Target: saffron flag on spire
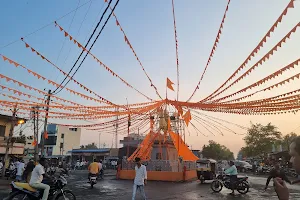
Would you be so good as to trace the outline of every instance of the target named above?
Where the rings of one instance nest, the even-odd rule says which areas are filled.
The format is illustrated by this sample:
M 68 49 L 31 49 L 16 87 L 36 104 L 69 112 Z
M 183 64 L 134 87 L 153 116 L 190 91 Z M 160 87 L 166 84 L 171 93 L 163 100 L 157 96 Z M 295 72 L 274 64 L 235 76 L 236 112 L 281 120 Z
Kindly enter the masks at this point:
M 167 79 L 167 86 L 170 90 L 174 91 L 174 89 L 172 85 L 174 84 L 168 77 Z

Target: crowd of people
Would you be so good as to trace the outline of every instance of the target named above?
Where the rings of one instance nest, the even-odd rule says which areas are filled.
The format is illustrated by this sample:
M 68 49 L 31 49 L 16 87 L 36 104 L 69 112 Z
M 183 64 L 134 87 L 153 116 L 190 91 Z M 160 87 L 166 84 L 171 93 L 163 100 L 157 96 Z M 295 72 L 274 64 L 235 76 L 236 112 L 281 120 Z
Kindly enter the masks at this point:
M 43 189 L 44 191 L 42 200 L 47 200 L 50 188 L 50 186 L 41 182 L 46 177 L 50 178 L 45 172 L 47 167 L 47 163 L 45 158 L 41 158 L 38 163 L 35 164 L 33 161 L 30 161 L 25 165 L 24 161 L 20 159 L 15 162 L 10 163 L 10 170 L 17 170 L 16 177 L 16 181 L 23 181 L 29 183 L 30 186 L 37 189 Z M 270 172 L 265 188 L 266 190 L 271 179 L 273 179 L 275 192 L 276 192 L 279 200 L 289 200 L 289 190 L 287 186 L 286 187 L 286 182 L 292 184 L 300 182 L 300 179 L 293 182 L 289 180 L 281 170 L 278 163 Z M 140 158 L 136 158 L 135 175 L 133 187 L 133 192 L 132 199 L 134 200 L 138 189 L 145 200 L 146 198 L 144 187 L 147 183 L 147 173 L 146 166 L 142 165 Z M 300 135 L 290 145 L 290 153 L 289 151 L 291 157 L 290 161 L 297 174 L 300 174 Z M 229 175 L 232 184 L 236 181 L 238 172 L 236 167 L 233 161 L 230 161 L 230 167 L 224 172 Z M 94 160 L 87 168 L 89 170 L 89 174 L 95 174 L 99 173 L 103 166 L 101 161 Z M 81 166 L 81 162 L 77 161 L 76 166 Z M 234 188 L 232 185 L 232 194 L 234 194 Z M 0 168 L 4 167 L 1 161 Z

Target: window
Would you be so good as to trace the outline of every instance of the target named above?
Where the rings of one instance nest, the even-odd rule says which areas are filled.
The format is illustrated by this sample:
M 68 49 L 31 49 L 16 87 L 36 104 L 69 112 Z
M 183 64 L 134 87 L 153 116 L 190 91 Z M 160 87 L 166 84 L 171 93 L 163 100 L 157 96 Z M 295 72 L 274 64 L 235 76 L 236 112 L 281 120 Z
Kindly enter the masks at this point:
M 6 126 L 0 125 L 0 137 L 5 137 L 5 132 Z
M 69 128 L 70 131 L 74 131 L 77 132 L 77 128 Z
M 62 133 L 61 136 L 62 139 L 64 139 L 64 133 Z

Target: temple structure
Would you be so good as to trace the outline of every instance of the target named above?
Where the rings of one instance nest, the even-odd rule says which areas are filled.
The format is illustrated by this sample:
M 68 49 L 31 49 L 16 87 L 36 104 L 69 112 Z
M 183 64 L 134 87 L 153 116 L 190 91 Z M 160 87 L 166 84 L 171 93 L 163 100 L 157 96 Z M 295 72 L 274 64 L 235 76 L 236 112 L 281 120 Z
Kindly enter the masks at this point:
M 141 158 L 145 165 L 147 165 L 148 175 L 149 180 L 178 181 L 187 180 L 196 177 L 195 165 L 195 161 L 199 159 L 198 157 L 193 154 L 184 140 L 185 136 L 185 124 L 184 120 L 174 113 L 170 116 L 169 112 L 166 110 L 159 110 L 156 116 L 150 116 L 150 132 L 145 137 L 145 138 L 135 151 L 127 160 L 122 162 L 122 167 L 119 171 L 119 178 L 124 179 L 134 179 L 134 165 L 135 167 L 134 159 L 137 157 Z

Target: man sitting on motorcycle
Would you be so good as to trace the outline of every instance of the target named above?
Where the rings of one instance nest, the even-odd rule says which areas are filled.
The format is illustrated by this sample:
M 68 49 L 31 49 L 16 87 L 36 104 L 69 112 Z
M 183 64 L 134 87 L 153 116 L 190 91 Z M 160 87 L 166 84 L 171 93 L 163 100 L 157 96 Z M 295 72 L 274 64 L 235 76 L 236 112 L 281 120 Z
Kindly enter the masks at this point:
M 96 175 L 98 174 L 100 170 L 99 165 L 96 159 L 94 159 L 94 162 L 89 165 L 88 169 L 89 171 L 88 178 L 89 180 L 91 175 Z
M 50 178 L 45 172 L 45 168 L 44 168 L 46 165 L 46 159 L 42 157 L 39 161 L 39 162 L 35 167 L 32 172 L 29 184 L 32 187 L 36 189 L 42 189 L 44 190 L 42 200 L 47 200 L 49 195 L 50 187 L 49 185 L 45 184 L 42 183 L 44 177 Z
M 226 170 L 225 169 L 225 174 L 230 176 L 230 187 L 232 191 L 232 193 L 230 194 L 234 195 L 235 183 L 237 180 L 237 174 L 238 174 L 236 166 L 235 166 L 233 161 L 230 161 L 229 163 L 230 167 Z

